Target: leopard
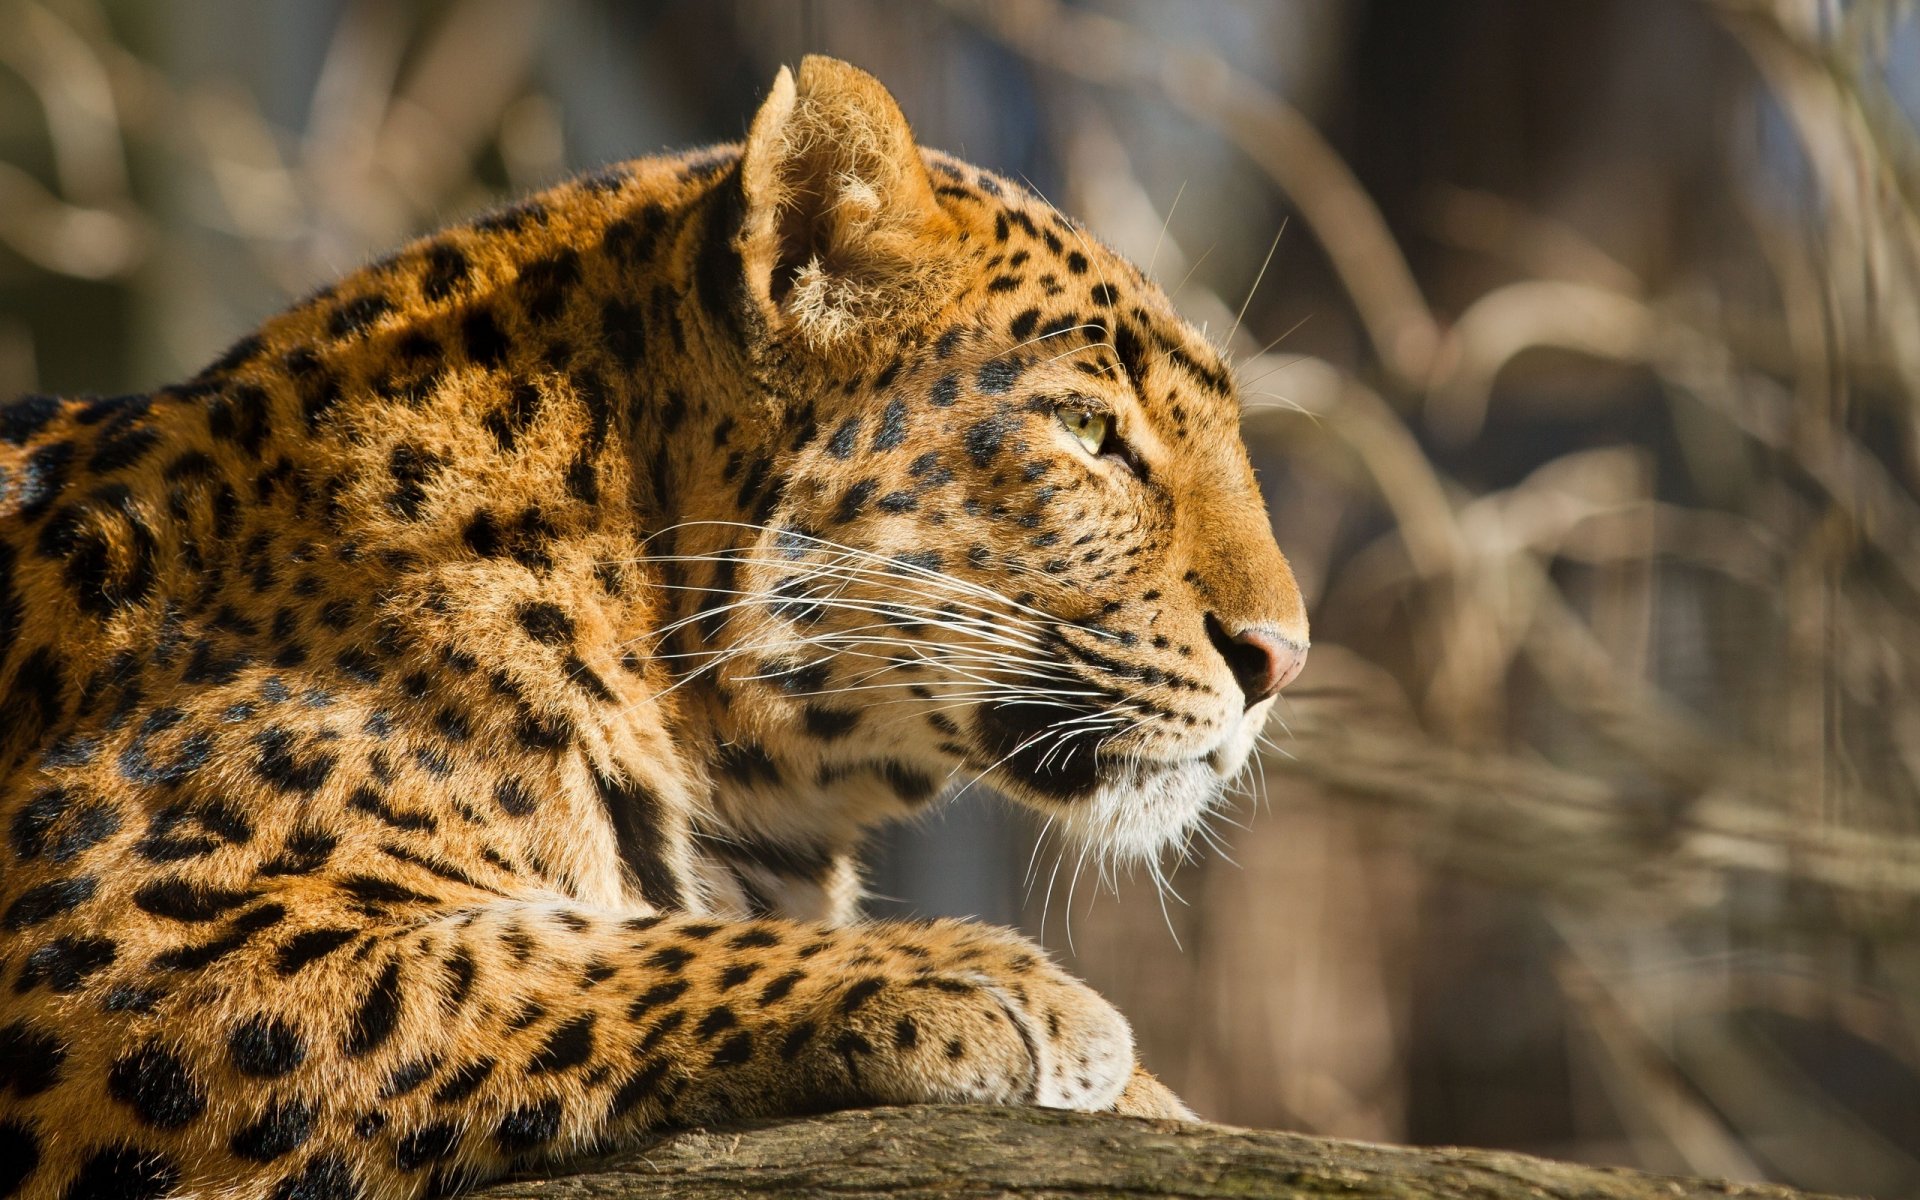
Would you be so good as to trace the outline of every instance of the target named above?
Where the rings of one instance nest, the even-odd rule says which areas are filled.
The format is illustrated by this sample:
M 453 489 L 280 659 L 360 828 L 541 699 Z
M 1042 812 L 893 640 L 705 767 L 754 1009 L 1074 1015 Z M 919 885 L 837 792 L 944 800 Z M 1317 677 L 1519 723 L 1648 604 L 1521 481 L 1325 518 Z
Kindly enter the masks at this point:
M 1310 644 L 1304 604 L 1241 438 L 1232 368 L 1146 275 L 1028 187 L 920 145 L 890 92 L 858 67 L 817 55 L 779 73 L 739 143 L 609 166 L 409 244 L 275 315 L 187 382 L 136 395 L 19 398 L 0 408 L 0 1191 L 27 1197 L 415 1198 L 635 1145 L 664 1130 L 873 1105 L 974 1102 L 1192 1120 L 1185 1103 L 1143 1068 L 1121 1013 L 1022 934 L 966 920 L 863 920 L 861 852 L 875 830 L 979 782 L 1114 862 L 1162 855 L 1218 805 Z

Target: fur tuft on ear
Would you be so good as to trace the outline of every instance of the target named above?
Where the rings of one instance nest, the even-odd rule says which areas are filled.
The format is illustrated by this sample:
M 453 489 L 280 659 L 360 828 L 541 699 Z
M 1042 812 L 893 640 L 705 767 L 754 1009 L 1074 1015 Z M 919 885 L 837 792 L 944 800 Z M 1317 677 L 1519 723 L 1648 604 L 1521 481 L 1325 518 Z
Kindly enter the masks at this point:
M 911 130 L 891 95 L 874 77 L 839 60 L 809 55 L 795 76 L 783 67 L 752 125 L 740 166 L 747 211 L 739 239 L 748 292 L 779 328 L 791 328 L 815 348 L 828 349 L 859 331 L 920 318 L 943 302 L 956 271 L 955 226 L 939 207 Z

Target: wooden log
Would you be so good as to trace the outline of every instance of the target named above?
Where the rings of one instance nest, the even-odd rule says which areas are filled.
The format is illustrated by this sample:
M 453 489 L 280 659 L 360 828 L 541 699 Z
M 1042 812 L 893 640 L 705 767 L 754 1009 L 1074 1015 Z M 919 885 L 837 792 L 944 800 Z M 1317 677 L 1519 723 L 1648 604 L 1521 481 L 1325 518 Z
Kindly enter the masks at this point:
M 575 1165 L 573 1174 L 509 1179 L 475 1194 L 488 1200 L 611 1200 L 806 1197 L 964 1200 L 971 1197 L 1063 1198 L 1110 1197 L 1196 1198 L 1255 1197 L 1535 1200 L 1684 1200 L 1709 1197 L 1804 1198 L 1812 1194 L 1781 1187 L 1677 1178 L 1549 1161 L 1513 1153 L 1473 1149 L 1397 1147 L 1219 1126 L 1029 1109 L 928 1106 L 843 1111 L 805 1118 L 751 1121 L 728 1127 L 667 1133 L 609 1158 Z

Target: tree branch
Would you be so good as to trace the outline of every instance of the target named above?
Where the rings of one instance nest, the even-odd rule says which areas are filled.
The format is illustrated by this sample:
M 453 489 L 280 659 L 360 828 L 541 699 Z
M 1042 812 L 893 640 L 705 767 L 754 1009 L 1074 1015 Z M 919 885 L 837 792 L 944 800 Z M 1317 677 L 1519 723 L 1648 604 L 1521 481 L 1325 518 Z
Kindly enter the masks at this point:
M 1152 1121 L 1034 1109 L 922 1106 L 840 1112 L 802 1119 L 755 1121 L 727 1128 L 672 1133 L 567 1177 L 513 1180 L 475 1194 L 478 1200 L 561 1200 L 738 1197 L 941 1197 L 1223 1197 L 1468 1198 L 1547 1200 L 1687 1200 L 1694 1197 L 1804 1198 L 1810 1194 L 1779 1187 L 1681 1179 L 1546 1161 L 1512 1153 L 1480 1150 L 1401 1148 L 1211 1125 Z

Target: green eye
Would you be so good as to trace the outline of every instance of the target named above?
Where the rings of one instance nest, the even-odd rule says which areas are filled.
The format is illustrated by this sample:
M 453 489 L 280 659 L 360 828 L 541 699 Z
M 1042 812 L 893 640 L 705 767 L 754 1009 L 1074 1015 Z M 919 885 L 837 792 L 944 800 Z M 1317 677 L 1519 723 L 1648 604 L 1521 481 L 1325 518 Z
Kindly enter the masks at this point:
M 1088 451 L 1097 456 L 1105 451 L 1110 433 L 1111 423 L 1108 414 L 1082 409 L 1062 408 L 1057 410 L 1058 418 L 1066 429 L 1073 434 Z

